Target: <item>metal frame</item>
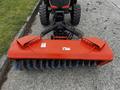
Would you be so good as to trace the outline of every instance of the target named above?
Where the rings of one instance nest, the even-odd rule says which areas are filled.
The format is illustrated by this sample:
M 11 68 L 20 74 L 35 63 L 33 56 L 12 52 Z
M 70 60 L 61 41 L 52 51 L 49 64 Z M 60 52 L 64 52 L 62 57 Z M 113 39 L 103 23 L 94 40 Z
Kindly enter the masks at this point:
M 41 32 L 40 36 L 42 37 L 51 32 L 51 31 L 56 32 L 58 32 L 58 35 L 55 35 L 53 32 L 54 36 L 65 36 L 65 35 L 60 34 L 62 35 L 60 35 L 59 31 L 63 32 L 62 33 L 66 32 L 72 35 L 74 35 L 78 37 L 79 39 L 83 37 L 83 33 L 80 31 L 78 31 L 72 26 L 65 24 L 64 19 L 64 13 L 60 12 L 56 12 L 54 16 L 54 23 L 51 25 L 46 29 L 42 32 Z M 66 36 L 70 36 L 67 34 L 66 34 Z

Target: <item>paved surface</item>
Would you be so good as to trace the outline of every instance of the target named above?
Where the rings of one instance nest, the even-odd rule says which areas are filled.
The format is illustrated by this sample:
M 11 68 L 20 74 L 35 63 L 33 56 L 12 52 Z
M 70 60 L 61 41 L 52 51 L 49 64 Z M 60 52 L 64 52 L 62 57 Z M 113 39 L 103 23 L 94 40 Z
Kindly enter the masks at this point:
M 116 4 L 120 4 L 118 0 L 81 0 L 78 2 L 80 2 L 82 9 L 82 14 L 81 21 L 80 25 L 76 28 L 78 28 L 84 32 L 86 36 L 98 36 L 108 41 L 113 49 L 115 56 L 114 61 L 111 63 L 102 67 L 96 68 L 85 68 L 85 67 L 69 69 L 65 69 L 57 70 L 59 69 L 53 70 L 46 70 L 42 72 L 38 71 L 16 71 L 12 68 L 8 75 L 8 79 L 5 83 L 2 88 L 2 90 L 120 90 L 120 12 L 119 8 Z M 38 17 L 39 16 L 37 16 L 33 26 L 32 28 L 33 32 L 31 33 L 35 34 L 39 35 L 40 29 L 41 31 L 44 27 L 39 24 L 40 23 Z M 117 3 L 115 2 L 118 1 Z

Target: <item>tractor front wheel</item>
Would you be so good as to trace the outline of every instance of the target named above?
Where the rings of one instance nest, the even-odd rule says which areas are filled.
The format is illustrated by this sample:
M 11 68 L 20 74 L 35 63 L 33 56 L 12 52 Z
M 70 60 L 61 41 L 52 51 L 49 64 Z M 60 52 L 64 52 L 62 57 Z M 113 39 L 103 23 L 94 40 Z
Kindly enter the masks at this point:
M 48 11 L 48 8 L 46 4 L 41 4 L 43 5 L 40 5 L 39 11 L 41 24 L 47 26 L 45 25 L 49 25 L 49 15 L 50 15 Z
M 71 24 L 76 26 L 77 25 L 79 24 L 81 15 L 81 9 L 79 4 L 76 4 L 72 6 L 71 19 Z

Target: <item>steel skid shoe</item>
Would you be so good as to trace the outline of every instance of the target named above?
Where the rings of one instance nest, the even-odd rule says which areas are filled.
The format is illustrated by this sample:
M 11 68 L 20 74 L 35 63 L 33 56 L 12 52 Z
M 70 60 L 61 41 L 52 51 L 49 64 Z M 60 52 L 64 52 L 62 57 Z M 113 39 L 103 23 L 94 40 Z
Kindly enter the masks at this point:
M 106 64 L 111 61 L 113 60 L 113 54 L 111 49 L 107 43 L 107 42 L 98 38 L 94 37 L 83 37 L 81 33 L 82 32 L 79 32 L 74 28 L 70 26 L 65 25 L 65 23 L 63 22 L 57 22 L 49 27 L 49 28 L 43 31 L 40 36 L 28 35 L 13 41 L 8 52 L 8 57 L 9 61 L 14 62 L 17 68 L 21 70 L 26 69 L 30 70 L 33 69 L 39 70 L 51 68 L 60 68 L 62 67 L 67 68 L 83 66 L 100 66 Z M 42 39 L 42 37 L 43 37 L 51 31 L 53 31 L 53 34 L 51 39 Z M 74 39 L 75 35 L 77 38 L 78 39 Z

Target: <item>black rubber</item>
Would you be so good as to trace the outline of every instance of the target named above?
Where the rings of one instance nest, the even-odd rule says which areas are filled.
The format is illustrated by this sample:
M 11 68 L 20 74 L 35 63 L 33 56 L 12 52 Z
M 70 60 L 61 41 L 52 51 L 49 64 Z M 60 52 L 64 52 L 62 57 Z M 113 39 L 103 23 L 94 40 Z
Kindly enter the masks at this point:
M 42 4 L 42 6 L 41 4 L 39 10 L 40 16 L 40 20 L 42 25 L 47 26 L 45 25 L 49 25 L 49 15 L 50 15 L 48 11 L 48 8 L 46 4 Z
M 77 2 L 77 0 L 71 0 L 70 6 L 71 5 L 72 7 L 74 3 L 75 5 Z
M 79 4 L 74 5 L 72 6 L 71 19 L 71 24 L 75 26 L 79 24 L 81 15 L 81 8 Z

